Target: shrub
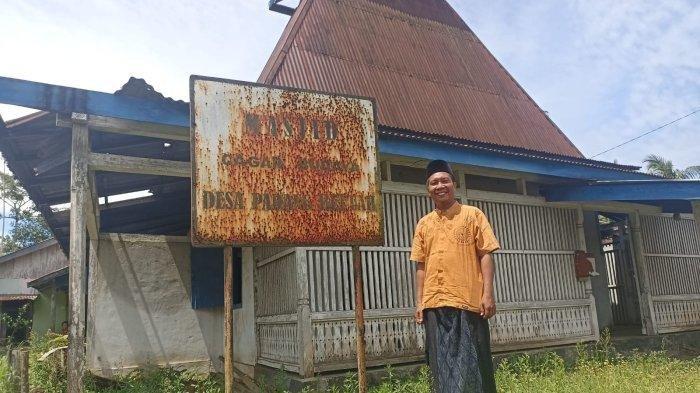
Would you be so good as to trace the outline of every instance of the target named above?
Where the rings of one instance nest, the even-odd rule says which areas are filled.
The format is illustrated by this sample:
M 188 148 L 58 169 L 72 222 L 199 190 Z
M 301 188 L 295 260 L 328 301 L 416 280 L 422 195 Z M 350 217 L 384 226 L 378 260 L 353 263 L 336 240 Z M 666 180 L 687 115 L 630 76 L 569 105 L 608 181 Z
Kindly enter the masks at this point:
M 65 369 L 62 365 L 61 354 L 57 353 L 53 356 L 51 356 L 42 361 L 38 361 L 41 356 L 52 349 L 67 346 L 68 342 L 67 336 L 49 332 L 44 335 L 37 335 L 33 333 L 30 338 L 29 369 L 29 380 L 30 386 L 38 391 L 46 393 L 62 393 L 67 390 L 66 379 L 67 377 Z

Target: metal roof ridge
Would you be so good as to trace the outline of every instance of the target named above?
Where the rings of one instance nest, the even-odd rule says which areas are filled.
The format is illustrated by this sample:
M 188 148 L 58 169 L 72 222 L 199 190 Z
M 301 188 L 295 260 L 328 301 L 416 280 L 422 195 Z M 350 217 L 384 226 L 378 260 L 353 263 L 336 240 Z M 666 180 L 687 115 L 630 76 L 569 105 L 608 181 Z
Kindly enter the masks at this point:
M 390 10 L 404 18 L 406 22 L 414 22 L 415 19 L 426 26 L 424 27 L 433 28 L 438 27 L 443 29 L 446 31 L 456 31 L 469 33 L 471 42 L 472 41 L 481 43 L 478 38 L 458 13 L 457 16 L 463 24 L 463 27 L 458 27 L 450 25 L 440 21 L 408 13 L 404 11 L 385 4 L 380 3 L 367 0 L 366 3 L 369 7 L 363 6 L 357 2 L 346 2 L 346 5 L 352 8 L 369 12 L 387 19 L 393 19 L 395 15 L 388 15 L 376 9 L 372 9 L 371 7 L 377 7 Z M 449 3 L 445 2 L 448 7 L 454 12 L 456 13 Z

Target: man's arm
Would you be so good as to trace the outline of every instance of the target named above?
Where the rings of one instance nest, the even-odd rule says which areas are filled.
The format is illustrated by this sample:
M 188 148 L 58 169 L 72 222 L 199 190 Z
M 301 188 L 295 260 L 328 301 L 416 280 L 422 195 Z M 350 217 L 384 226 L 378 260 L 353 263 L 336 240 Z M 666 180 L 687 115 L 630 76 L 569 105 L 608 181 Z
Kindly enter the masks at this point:
M 493 282 L 494 278 L 495 265 L 491 253 L 486 253 L 481 257 L 480 261 L 483 284 L 483 293 L 480 308 L 480 313 L 483 318 L 487 319 L 495 315 L 496 311 Z
M 423 307 L 422 303 L 423 293 L 423 289 L 425 278 L 425 264 L 422 262 L 416 262 L 416 298 L 416 308 L 415 317 L 416 323 L 421 324 L 423 323 Z

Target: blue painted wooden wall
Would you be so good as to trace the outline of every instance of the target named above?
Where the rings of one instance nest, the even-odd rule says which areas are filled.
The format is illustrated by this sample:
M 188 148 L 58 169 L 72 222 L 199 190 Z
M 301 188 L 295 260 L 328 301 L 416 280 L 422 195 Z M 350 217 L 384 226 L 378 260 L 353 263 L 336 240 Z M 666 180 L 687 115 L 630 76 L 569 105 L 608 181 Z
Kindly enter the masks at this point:
M 192 291 L 191 300 L 193 309 L 201 309 L 219 307 L 223 307 L 224 290 L 223 248 L 193 248 L 191 250 L 191 277 Z M 242 304 L 242 256 L 240 248 L 233 248 L 233 273 L 234 277 L 233 290 L 233 294 L 234 308 L 240 308 Z

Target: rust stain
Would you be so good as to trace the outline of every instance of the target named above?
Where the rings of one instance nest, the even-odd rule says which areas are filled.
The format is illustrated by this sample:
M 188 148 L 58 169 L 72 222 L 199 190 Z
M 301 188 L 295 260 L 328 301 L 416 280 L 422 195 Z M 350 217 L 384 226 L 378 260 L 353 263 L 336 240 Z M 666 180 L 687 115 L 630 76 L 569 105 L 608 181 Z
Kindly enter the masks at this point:
M 273 89 L 256 85 L 221 86 L 222 82 L 198 82 L 196 86 L 210 85 L 195 91 L 192 101 L 194 106 L 193 159 L 193 243 L 198 244 L 229 244 L 244 245 L 267 244 L 312 245 L 379 245 L 383 243 L 383 218 L 378 171 L 374 112 L 372 104 L 367 100 L 300 91 Z

